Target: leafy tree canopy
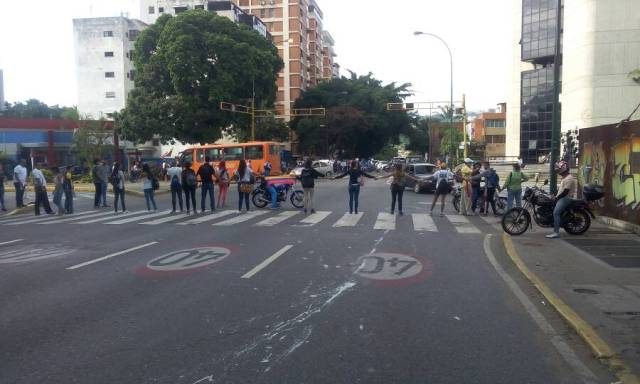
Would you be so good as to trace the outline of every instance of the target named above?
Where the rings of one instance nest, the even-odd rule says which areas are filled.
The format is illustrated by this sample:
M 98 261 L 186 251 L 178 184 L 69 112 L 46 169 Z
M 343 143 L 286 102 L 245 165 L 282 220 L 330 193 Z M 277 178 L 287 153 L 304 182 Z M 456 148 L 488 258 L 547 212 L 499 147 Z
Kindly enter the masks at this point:
M 390 142 L 397 142 L 399 134 L 408 130 L 411 125 L 412 117 L 403 111 L 386 111 L 387 103 L 399 103 L 409 92 L 410 84 L 397 85 L 394 83 L 384 84 L 370 73 L 365 76 L 358 76 L 353 72 L 350 77 L 332 79 L 306 91 L 295 104 L 296 108 L 326 107 L 326 118 L 299 118 L 292 121 L 292 128 L 297 132 L 301 151 L 305 153 L 312 153 L 321 147 L 326 150 L 327 142 L 332 150 L 346 157 L 370 157 L 381 150 Z
M 0 112 L 0 115 L 6 117 L 30 119 L 36 119 L 40 118 L 45 119 L 63 119 L 78 120 L 78 112 L 76 107 L 67 107 L 56 105 L 50 106 L 36 99 L 30 99 L 24 102 L 5 103 L 5 109 Z
M 174 138 L 187 143 L 204 143 L 217 141 L 225 128 L 239 124 L 246 124 L 246 117 L 219 110 L 220 100 L 245 105 L 254 92 L 260 106 L 269 107 L 275 101 L 277 76 L 283 65 L 276 48 L 273 44 L 248 27 L 240 26 L 225 18 L 204 10 L 194 10 L 182 13 L 175 17 L 164 15 L 154 24 L 140 34 L 136 42 L 134 61 L 136 70 L 135 87 L 130 94 L 126 107 L 117 124 L 130 140 L 146 141 L 157 135 L 165 143 Z

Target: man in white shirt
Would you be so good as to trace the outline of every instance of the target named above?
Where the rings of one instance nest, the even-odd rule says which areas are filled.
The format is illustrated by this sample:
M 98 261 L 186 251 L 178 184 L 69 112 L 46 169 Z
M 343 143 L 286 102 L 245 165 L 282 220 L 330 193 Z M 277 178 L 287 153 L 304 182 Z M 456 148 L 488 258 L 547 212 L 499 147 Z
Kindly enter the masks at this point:
M 183 212 L 182 186 L 182 167 L 176 162 L 173 166 L 167 169 L 167 175 L 170 182 L 170 186 L 172 198 L 172 213 L 176 213 L 176 197 L 179 203 L 180 212 Z
M 26 161 L 25 159 L 21 159 L 19 164 L 15 166 L 13 173 L 13 178 L 15 190 L 16 200 L 16 207 L 21 208 L 25 206 L 23 201 L 24 195 L 25 190 L 27 182 L 27 174 Z
M 40 169 L 42 167 L 42 163 L 38 163 L 32 172 L 33 184 L 34 184 L 36 200 L 35 198 L 35 216 L 40 215 L 40 206 L 42 206 L 47 214 L 52 214 L 54 213 L 51 208 L 49 202 L 46 186 L 46 180 L 44 175 Z

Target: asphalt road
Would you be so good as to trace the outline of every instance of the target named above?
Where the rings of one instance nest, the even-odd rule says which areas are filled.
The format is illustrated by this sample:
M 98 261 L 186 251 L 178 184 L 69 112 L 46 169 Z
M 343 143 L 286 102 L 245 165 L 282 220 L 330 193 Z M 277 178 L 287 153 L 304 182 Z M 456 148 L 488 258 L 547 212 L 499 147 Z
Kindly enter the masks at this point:
M 324 212 L 306 221 L 287 204 L 282 211 L 258 210 L 243 223 L 232 209 L 216 216 L 173 217 L 162 213 L 148 218 L 146 212 L 115 216 L 107 211 L 85 213 L 70 220 L 44 217 L 32 223 L 33 215 L 0 218 L 0 383 L 506 383 L 609 383 L 615 381 L 529 286 L 505 257 L 494 220 L 472 217 L 467 224 L 448 207 L 446 218 L 425 216 L 432 196 L 405 191 L 405 216 L 387 217 L 390 194 L 385 181 L 369 182 L 361 191 L 360 219 L 343 215 L 347 209 L 346 180 L 321 182 L 316 189 L 316 210 Z M 93 211 L 90 194 L 78 194 L 76 212 Z M 144 210 L 144 199 L 126 196 L 130 212 Z M 160 211 L 170 208 L 169 195 L 157 196 Z M 231 189 L 229 206 L 236 207 L 236 189 Z M 180 225 L 199 217 L 202 223 Z

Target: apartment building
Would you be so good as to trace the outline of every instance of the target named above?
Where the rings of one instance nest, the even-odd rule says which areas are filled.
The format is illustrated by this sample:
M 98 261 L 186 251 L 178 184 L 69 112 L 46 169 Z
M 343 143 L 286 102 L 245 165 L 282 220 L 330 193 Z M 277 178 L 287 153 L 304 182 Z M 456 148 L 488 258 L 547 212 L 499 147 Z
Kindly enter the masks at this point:
M 323 45 L 324 43 L 323 51 L 323 74 L 322 76 L 324 80 L 329 80 L 333 78 L 339 77 L 339 72 L 340 68 L 339 64 L 334 61 L 334 58 L 337 56 L 335 50 L 335 42 L 332 36 L 326 29 L 323 33 Z
M 5 105 L 4 86 L 3 73 L 3 71 L 4 70 L 0 69 L 0 111 L 2 111 L 4 109 Z
M 506 103 L 500 103 L 497 109 L 490 110 L 482 113 L 473 120 L 473 140 L 485 142 L 485 158 L 488 159 L 501 157 L 505 157 Z
M 525 162 L 536 162 L 550 154 L 553 107 L 554 65 L 560 65 L 561 95 L 561 126 L 562 132 L 618 122 L 628 116 L 640 99 L 640 89 L 627 74 L 640 66 L 640 4 L 637 0 L 564 0 L 562 9 L 558 10 L 558 0 L 511 0 L 514 24 L 513 31 L 513 61 L 506 134 L 507 138 L 506 151 L 508 156 L 522 156 Z M 557 34 L 560 34 L 560 62 L 556 63 L 554 57 Z M 559 32 L 556 27 L 558 17 L 562 18 L 562 28 Z

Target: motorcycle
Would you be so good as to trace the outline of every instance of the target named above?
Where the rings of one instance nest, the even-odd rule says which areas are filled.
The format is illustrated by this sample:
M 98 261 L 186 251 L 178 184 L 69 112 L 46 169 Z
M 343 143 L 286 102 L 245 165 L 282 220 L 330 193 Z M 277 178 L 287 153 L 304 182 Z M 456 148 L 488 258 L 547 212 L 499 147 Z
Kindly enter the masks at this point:
M 506 210 L 507 206 L 507 198 L 503 196 L 499 196 L 497 192 L 493 194 L 496 207 L 496 214 L 503 215 Z M 459 184 L 452 192 L 453 198 L 453 205 L 455 209 L 459 214 L 460 211 L 460 204 L 461 198 L 462 188 Z M 481 213 L 485 208 L 485 201 L 484 192 L 479 196 L 477 205 L 480 207 Z M 486 208 L 487 213 L 491 203 L 487 203 Z
M 532 187 L 527 187 L 524 192 L 523 196 L 524 206 L 513 208 L 504 214 L 502 221 L 502 227 L 505 232 L 511 235 L 520 235 L 527 231 L 527 229 L 532 228 L 532 218 L 539 227 L 552 228 L 554 224 L 553 210 L 554 212 L 555 202 L 549 194 L 537 185 L 538 181 L 536 176 L 536 184 Z M 561 225 L 568 234 L 575 235 L 580 235 L 585 233 L 590 228 L 591 222 L 595 217 L 589 205 L 590 202 L 600 199 L 604 196 L 602 187 L 598 186 L 585 186 L 583 189 L 583 200 L 575 200 L 563 211 Z M 548 180 L 544 180 L 543 186 L 548 184 Z
M 300 209 L 304 207 L 304 200 L 303 202 L 304 195 L 303 191 L 299 189 L 294 189 L 293 185 L 285 184 L 276 186 L 277 194 L 277 202 L 285 202 L 288 198 L 293 206 Z M 258 184 L 251 194 L 251 199 L 254 205 L 258 208 L 265 208 L 271 201 L 271 193 L 267 187 L 266 179 L 262 178 L 257 178 Z

